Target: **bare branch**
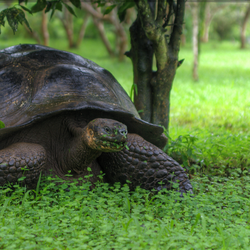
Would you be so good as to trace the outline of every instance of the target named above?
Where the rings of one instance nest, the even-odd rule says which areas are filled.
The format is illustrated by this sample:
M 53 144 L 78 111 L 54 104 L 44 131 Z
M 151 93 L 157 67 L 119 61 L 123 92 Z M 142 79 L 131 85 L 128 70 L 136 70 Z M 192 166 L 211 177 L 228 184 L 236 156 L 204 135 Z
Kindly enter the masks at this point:
M 32 33 L 30 30 L 25 23 L 24 26 L 26 30 L 31 36 L 32 37 L 35 39 L 38 44 L 42 44 L 41 40 L 38 33 L 37 32 L 33 30 Z
M 109 19 L 108 15 L 105 15 L 105 16 L 100 12 L 99 12 L 93 8 L 94 7 L 90 4 L 92 3 L 88 3 L 81 1 L 81 7 L 89 13 L 94 17 L 101 20 L 106 21 L 104 20 L 109 20 Z

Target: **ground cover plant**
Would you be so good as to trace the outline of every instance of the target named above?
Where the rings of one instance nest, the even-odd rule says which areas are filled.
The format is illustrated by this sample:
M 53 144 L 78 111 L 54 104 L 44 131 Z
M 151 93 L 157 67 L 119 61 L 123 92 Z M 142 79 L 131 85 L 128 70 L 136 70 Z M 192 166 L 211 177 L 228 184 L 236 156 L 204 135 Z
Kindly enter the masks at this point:
M 237 44 L 226 42 L 219 44 L 210 43 L 201 47 L 200 68 L 200 82 L 194 83 L 191 78 L 192 52 L 188 46 L 181 49 L 180 58 L 185 58 L 183 65 L 178 69 L 172 92 L 170 129 L 169 134 L 170 141 L 165 150 L 180 162 L 189 172 L 194 191 L 194 196 L 187 195 L 182 198 L 175 192 L 163 191 L 157 194 L 139 188 L 131 193 L 127 186 L 109 185 L 100 181 L 94 190 L 89 189 L 90 184 L 86 183 L 80 187 L 73 183 L 60 183 L 61 180 L 50 177 L 43 178 L 35 190 L 27 190 L 23 187 L 15 186 L 14 191 L 7 187 L 0 189 L 0 249 L 249 249 L 250 243 L 250 149 L 249 120 L 250 102 L 250 82 L 248 74 L 250 51 L 240 51 Z M 72 51 L 90 59 L 111 71 L 130 95 L 132 79 L 132 67 L 129 59 L 119 65 L 116 59 L 110 59 L 98 41 L 85 40 L 80 51 Z M 60 49 L 65 49 L 67 44 L 60 43 Z M 8 45 L 0 44 L 5 47 L 11 45 L 12 40 Z M 13 40 L 13 45 L 18 43 Z
M 208 177 L 196 178 L 193 182 L 195 195 L 192 199 L 189 195 L 180 198 L 178 193 L 165 191 L 154 195 L 149 192 L 139 188 L 135 192 L 130 192 L 127 186 L 121 187 L 118 183 L 113 186 L 100 182 L 93 191 L 89 191 L 89 183 L 79 187 L 74 184 L 63 184 L 57 186 L 55 180 L 49 178 L 35 191 L 28 191 L 23 188 L 16 187 L 16 191 L 10 193 L 8 189 L 1 190 L 0 200 L 2 204 L 0 215 L 0 249 L 7 249 L 249 249 L 250 219 L 250 178 L 246 176 L 236 180 L 214 177 L 211 181 Z

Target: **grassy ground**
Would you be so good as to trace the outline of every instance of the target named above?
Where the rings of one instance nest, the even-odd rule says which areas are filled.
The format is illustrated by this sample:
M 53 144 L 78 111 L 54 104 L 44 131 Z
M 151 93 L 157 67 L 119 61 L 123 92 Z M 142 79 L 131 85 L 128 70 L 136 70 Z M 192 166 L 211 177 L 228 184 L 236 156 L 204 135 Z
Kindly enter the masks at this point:
M 81 187 L 71 184 L 70 192 L 66 192 L 67 185 L 55 186 L 55 182 L 50 179 L 42 183 L 38 192 L 27 191 L 18 187 L 15 192 L 10 195 L 8 189 L 1 191 L 0 202 L 3 204 L 0 211 L 0 249 L 111 249 L 215 249 L 249 249 L 250 221 L 250 177 L 244 177 L 234 180 L 210 179 L 203 177 L 192 182 L 196 194 L 194 198 L 187 196 L 181 199 L 176 192 L 160 193 L 153 196 L 147 191 L 138 188 L 135 192 L 130 192 L 126 186 L 120 188 L 118 184 L 111 188 L 108 184 L 99 183 L 93 191 L 88 191 L 88 183 Z
M 249 88 L 250 84 L 249 73 L 250 62 L 248 58 L 250 55 L 250 51 L 239 50 L 237 45 L 226 43 L 219 45 L 208 44 L 201 47 L 200 66 L 199 74 L 200 78 L 199 82 L 195 83 L 191 79 L 192 65 L 192 54 L 189 48 L 182 49 L 180 53 L 180 58 L 185 58 L 184 64 L 180 68 L 177 73 L 172 93 L 171 126 L 171 130 L 188 128 L 189 132 L 196 129 L 206 129 L 210 131 L 220 130 L 221 129 L 235 133 L 242 132 L 249 132 L 250 118 L 250 101 L 249 96 L 250 92 Z
M 192 82 L 192 51 L 188 46 L 181 49 L 180 59 L 185 58 L 185 62 L 178 70 L 172 92 L 170 135 L 172 139 L 167 149 L 169 153 L 180 161 L 189 171 L 195 195 L 192 199 L 188 195 L 181 200 L 175 192 L 161 193 L 154 195 L 140 188 L 133 192 L 129 192 L 128 188 L 117 185 L 113 187 L 100 182 L 93 191 L 88 190 L 88 184 L 77 188 L 73 183 L 68 193 L 66 184 L 57 186 L 50 178 L 42 182 L 35 192 L 16 187 L 14 193 L 7 189 L 0 190 L 0 249 L 196 249 L 250 249 L 250 188 L 249 181 L 250 135 L 249 131 L 250 119 L 250 95 L 249 62 L 250 52 L 238 50 L 238 45 L 227 42 L 219 44 L 210 43 L 201 47 L 199 82 Z M 73 51 L 92 60 L 111 71 L 129 94 L 132 81 L 132 67 L 128 58 L 121 64 L 115 59 L 110 60 L 100 42 L 86 40 L 78 51 Z M 66 44 L 55 42 L 50 45 L 61 49 L 66 49 Z M 1 42 L 1 47 L 17 44 L 13 42 L 6 45 Z

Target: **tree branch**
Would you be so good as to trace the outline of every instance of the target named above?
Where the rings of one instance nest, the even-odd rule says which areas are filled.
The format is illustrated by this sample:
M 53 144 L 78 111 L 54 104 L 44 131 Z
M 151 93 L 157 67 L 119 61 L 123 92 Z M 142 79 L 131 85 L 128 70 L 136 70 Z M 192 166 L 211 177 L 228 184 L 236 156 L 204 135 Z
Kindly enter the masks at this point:
M 47 24 L 47 14 L 45 12 L 45 8 L 42 12 L 42 22 L 41 27 L 43 40 L 43 44 L 46 46 L 49 46 L 49 34 Z
M 180 47 L 180 37 L 182 33 L 182 27 L 184 20 L 185 2 L 185 0 L 177 0 L 177 3 L 175 16 L 174 25 L 169 44 L 171 46 L 174 53 L 174 56 L 178 56 L 178 52 Z
M 87 13 L 84 18 L 82 25 L 80 29 L 78 38 L 76 44 L 77 47 L 79 47 L 84 37 L 86 28 L 87 26 L 88 20 L 90 16 L 90 15 L 91 14 Z
M 142 0 L 137 0 L 136 3 L 137 7 L 141 10 L 137 12 L 141 13 L 140 14 L 140 20 L 142 24 L 142 26 L 146 34 L 146 35 L 151 41 L 156 40 L 158 39 L 156 38 L 160 35 L 157 28 L 157 23 L 155 22 L 153 14 L 148 3 L 148 1 Z
M 154 19 L 153 14 L 147 1 L 142 0 L 138 0 L 136 3 L 140 14 L 140 20 L 142 24 L 142 26 L 148 39 L 153 42 L 154 52 L 156 57 L 157 69 L 161 71 L 162 70 L 164 70 L 167 57 L 167 46 L 164 34 L 165 32 L 166 31 L 162 28 L 163 20 L 163 16 L 164 9 L 166 12 L 166 1 L 159 1 L 158 6 L 159 9 L 158 14 L 161 18 L 161 20 L 157 18 L 156 22 Z
M 28 33 L 30 34 L 30 36 L 34 38 L 38 44 L 42 44 L 41 40 L 38 33 L 37 32 L 33 30 L 32 33 L 25 23 L 24 22 L 24 25 L 23 25 Z
M 167 25 L 168 26 L 170 18 L 173 14 L 172 9 L 173 11 L 173 0 L 168 0 L 168 5 L 169 3 L 168 8 L 168 13 L 166 18 L 165 19 L 165 23 L 164 21 L 163 27 L 164 29 Z
M 166 15 L 166 6 L 167 8 L 166 0 L 159 0 L 158 3 L 158 7 L 157 16 L 156 20 L 158 24 L 162 25 L 164 18 Z
M 93 20 L 94 24 L 98 30 L 100 36 L 110 56 L 114 56 L 114 53 L 107 37 L 105 31 L 103 22 L 99 19 L 94 17 L 93 15 Z
M 99 12 L 93 8 L 93 6 L 91 4 L 81 1 L 81 7 L 84 9 L 94 17 L 101 20 L 105 21 L 109 20 L 109 18 L 106 14 L 105 16 L 100 12 Z

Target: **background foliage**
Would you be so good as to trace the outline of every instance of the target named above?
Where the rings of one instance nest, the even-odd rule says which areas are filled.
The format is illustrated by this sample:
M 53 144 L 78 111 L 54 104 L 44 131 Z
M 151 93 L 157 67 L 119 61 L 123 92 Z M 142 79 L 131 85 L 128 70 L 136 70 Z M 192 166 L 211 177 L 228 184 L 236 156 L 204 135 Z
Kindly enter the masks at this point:
M 192 21 L 191 11 L 187 7 L 185 23 L 185 34 L 179 57 L 186 59 L 177 72 L 171 96 L 170 144 L 164 149 L 187 169 L 195 194 L 191 199 L 188 195 L 181 200 L 178 193 L 164 192 L 156 194 L 140 189 L 130 193 L 126 185 L 122 187 L 118 184 L 111 186 L 100 182 L 94 190 L 89 190 L 88 182 L 81 187 L 71 183 L 63 183 L 50 177 L 43 179 L 35 191 L 30 191 L 22 187 L 15 186 L 14 190 L 7 187 L 0 189 L 0 249 L 163 249 L 249 249 L 250 233 L 250 188 L 249 184 L 250 166 L 250 98 L 249 62 L 250 55 L 249 42 L 245 50 L 240 50 L 240 25 L 247 5 L 228 4 L 215 15 L 210 27 L 209 43 L 200 43 L 200 55 L 199 82 L 194 82 L 192 78 L 192 62 L 193 58 L 191 42 L 192 34 Z M 131 62 L 126 58 L 121 62 L 115 57 L 110 58 L 91 19 L 89 19 L 84 38 L 78 49 L 73 47 L 69 50 L 94 61 L 112 72 L 130 96 L 133 76 Z M 48 25 L 50 40 L 49 45 L 59 49 L 68 50 L 68 45 L 65 30 L 58 16 L 64 13 L 55 13 Z M 11 27 L 3 27 L 0 39 L 0 49 L 21 43 L 36 43 L 24 26 L 20 26 L 14 37 Z M 32 16 L 26 15 L 32 29 L 40 34 L 42 13 L 37 13 Z M 113 24 L 104 22 L 106 34 L 113 48 L 117 47 Z M 75 12 L 78 18 L 73 17 L 75 37 L 87 12 L 76 9 Z M 246 37 L 250 37 L 250 28 L 248 23 Z M 128 35 L 128 23 L 124 23 L 124 28 Z M 1 3 L 2 9 L 8 5 Z M 225 28 L 220 31 L 220 25 Z

